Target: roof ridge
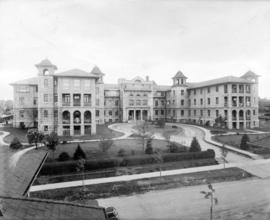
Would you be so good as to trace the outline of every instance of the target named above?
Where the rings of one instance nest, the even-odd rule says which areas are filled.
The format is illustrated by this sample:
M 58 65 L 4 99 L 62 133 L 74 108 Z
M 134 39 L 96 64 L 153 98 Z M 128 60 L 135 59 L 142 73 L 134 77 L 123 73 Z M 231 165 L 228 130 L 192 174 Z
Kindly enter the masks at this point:
M 16 200 L 25 201 L 36 202 L 49 203 L 56 204 L 67 205 L 79 207 L 86 208 L 91 208 L 102 209 L 104 208 L 100 206 L 96 206 L 86 205 L 78 203 L 63 201 L 47 199 L 32 198 L 24 197 L 6 196 L 4 196 L 0 195 L 0 199 L 5 199 Z

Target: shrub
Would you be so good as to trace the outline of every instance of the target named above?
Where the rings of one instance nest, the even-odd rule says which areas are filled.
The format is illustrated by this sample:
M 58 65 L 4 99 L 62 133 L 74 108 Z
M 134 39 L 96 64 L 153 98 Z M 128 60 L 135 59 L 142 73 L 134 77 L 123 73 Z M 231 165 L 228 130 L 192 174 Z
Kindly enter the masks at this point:
M 201 152 L 201 148 L 199 143 L 196 137 L 193 137 L 193 139 L 191 143 L 191 145 L 189 151 L 192 152 Z
M 168 148 L 169 146 L 169 152 L 172 153 L 177 153 L 178 151 L 178 144 L 174 142 L 170 142 Z
M 175 125 L 172 125 L 172 128 L 179 128 Z
M 242 137 L 240 145 L 240 149 L 244 150 L 248 150 L 249 148 L 248 143 L 246 143 L 250 141 L 248 135 L 246 134 L 245 133 Z
M 163 119 L 159 119 L 157 122 L 157 126 L 160 128 L 164 128 L 165 126 L 165 120 Z
M 22 144 L 21 143 L 17 137 L 14 137 L 12 141 L 13 142 L 11 142 L 9 147 L 14 150 L 16 150 L 22 148 Z
M 86 159 L 86 155 L 84 151 L 82 149 L 79 144 L 78 145 L 74 153 L 73 158 L 75 160 L 82 159 L 80 158 Z
M 145 152 L 147 154 L 153 154 L 152 141 L 152 139 L 148 139 L 147 142 Z
M 118 152 L 118 156 L 122 157 L 125 156 L 125 150 L 124 149 L 120 149 Z
M 59 161 L 66 161 L 70 160 L 70 157 L 68 153 L 67 152 L 63 152 L 59 155 L 58 160 Z

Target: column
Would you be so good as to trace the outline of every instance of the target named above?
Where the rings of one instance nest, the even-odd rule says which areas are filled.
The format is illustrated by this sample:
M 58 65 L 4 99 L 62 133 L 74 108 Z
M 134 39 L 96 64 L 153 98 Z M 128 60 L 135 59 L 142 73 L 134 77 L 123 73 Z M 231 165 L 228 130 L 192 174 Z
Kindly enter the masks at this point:
M 70 135 L 73 136 L 74 134 L 74 130 L 73 117 L 73 111 L 70 111 Z
M 133 119 L 135 122 L 136 118 L 136 110 L 133 110 Z
M 143 110 L 140 110 L 140 120 L 143 120 L 142 114 Z

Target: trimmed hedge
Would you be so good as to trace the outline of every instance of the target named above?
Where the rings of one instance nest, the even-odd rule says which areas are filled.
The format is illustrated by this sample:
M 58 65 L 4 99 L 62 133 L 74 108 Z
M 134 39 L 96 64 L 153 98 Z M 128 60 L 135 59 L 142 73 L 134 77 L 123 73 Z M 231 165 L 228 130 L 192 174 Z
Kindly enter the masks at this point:
M 122 158 L 117 158 L 98 160 L 85 160 L 85 171 L 90 171 L 102 169 L 112 168 L 120 166 L 122 167 L 129 166 L 143 165 L 148 164 L 153 164 L 158 162 L 153 155 L 139 155 L 135 156 L 129 156 Z M 45 163 L 40 172 L 40 175 L 55 175 L 71 173 L 76 172 L 77 161 L 71 161 L 46 163 Z M 209 149 L 206 151 L 199 152 L 173 153 L 167 153 L 162 155 L 164 162 L 171 162 L 189 160 L 203 159 L 214 158 L 215 154 L 214 150 Z

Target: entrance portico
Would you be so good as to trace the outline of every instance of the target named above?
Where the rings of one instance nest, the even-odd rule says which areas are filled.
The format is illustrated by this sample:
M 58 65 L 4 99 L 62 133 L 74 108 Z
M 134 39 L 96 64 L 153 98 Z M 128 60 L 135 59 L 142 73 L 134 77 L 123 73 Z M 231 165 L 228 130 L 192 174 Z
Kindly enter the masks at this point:
M 145 110 L 144 108 L 144 110 L 132 109 L 133 110 L 128 110 L 128 120 L 135 120 L 133 121 L 142 120 L 148 120 L 149 116 L 149 110 Z

